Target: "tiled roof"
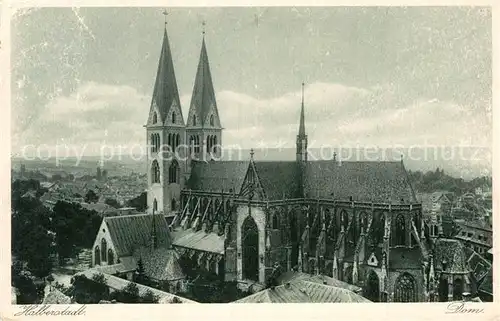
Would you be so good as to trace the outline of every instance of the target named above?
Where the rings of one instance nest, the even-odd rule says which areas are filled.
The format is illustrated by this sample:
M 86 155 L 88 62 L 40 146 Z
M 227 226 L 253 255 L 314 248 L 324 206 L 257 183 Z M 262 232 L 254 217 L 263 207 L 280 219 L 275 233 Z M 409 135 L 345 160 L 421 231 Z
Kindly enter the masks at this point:
M 402 199 L 406 202 L 416 202 L 416 198 L 412 189 L 406 172 L 401 162 L 372 162 L 366 161 L 354 162 L 348 161 L 336 162 L 331 160 L 329 161 L 312 161 L 307 163 L 305 191 L 307 196 L 314 197 L 318 196 L 326 198 L 333 198 L 339 200 L 348 200 L 351 196 L 354 201 L 359 201 L 390 202 L 397 203 Z
M 215 161 L 209 162 L 193 161 L 192 166 L 191 175 L 188 181 L 187 187 L 193 190 L 198 190 L 214 192 L 220 192 L 223 190 L 228 193 L 231 188 L 237 195 L 239 193 L 249 165 L 249 161 Z
M 159 303 L 168 302 L 175 297 L 179 299 L 182 303 L 197 303 L 197 302 L 166 292 L 150 287 L 140 284 L 136 283 L 139 290 L 139 295 L 142 296 L 149 290 L 159 297 Z M 131 282 L 127 280 L 111 275 L 107 274 L 103 274 L 107 286 L 112 289 L 117 290 L 121 290 L 127 286 Z M 90 279 L 96 274 L 101 273 L 93 269 L 89 269 L 87 270 L 76 274 L 79 275 L 83 275 Z
M 95 270 L 100 272 L 103 273 L 114 275 L 115 274 L 134 271 L 137 267 L 137 266 L 134 262 L 134 266 L 128 265 L 126 265 L 122 263 L 117 263 L 119 264 L 107 265 L 102 265 L 104 266 L 96 265 L 94 268 Z
M 300 178 L 297 163 L 294 161 L 275 161 L 277 162 L 269 161 L 254 161 L 256 171 L 263 188 L 268 199 L 283 199 L 283 195 L 286 198 L 295 198 L 299 189 Z
M 326 285 L 308 281 L 301 281 L 301 285 L 311 299 L 312 302 L 317 303 L 361 303 L 372 302 L 367 299 L 349 290 L 333 286 Z
M 234 302 L 239 303 L 340 303 L 363 302 L 372 302 L 349 290 L 337 287 L 304 280 L 297 280 L 278 286 L 261 291 Z
M 107 228 L 117 252 L 118 257 L 127 256 L 132 255 L 134 250 L 142 246 L 151 246 L 151 241 L 153 221 L 153 215 L 149 214 L 142 214 L 138 215 L 132 215 L 109 217 L 104 218 Z M 156 231 L 158 246 L 170 246 L 171 242 L 167 223 L 162 215 L 155 215 L 156 225 Z
M 452 239 L 439 238 L 436 242 L 435 248 L 434 259 L 435 265 L 437 270 L 442 271 L 442 262 L 446 260 L 446 272 L 451 273 L 467 273 L 470 271 L 466 259 L 465 251 L 462 242 Z
M 484 278 L 480 285 L 479 286 L 478 290 L 484 293 L 486 293 L 492 295 L 493 295 L 493 282 L 492 269 L 490 269 L 488 273 Z
M 224 254 L 224 237 L 212 232 L 211 233 L 207 233 L 202 230 L 195 232 L 189 229 L 182 231 L 174 232 L 174 236 L 173 245 L 176 246 L 220 254 Z
M 153 93 L 153 102 L 156 102 L 161 115 L 161 119 L 164 121 L 169 112 L 169 110 L 174 102 L 180 104 L 179 96 L 170 47 L 166 28 L 165 30 L 159 63 Z M 182 114 L 178 117 L 184 122 Z
M 175 250 L 166 248 L 159 248 L 153 251 L 149 248 L 143 247 L 134 252 L 134 256 L 137 262 L 142 258 L 144 269 L 146 276 L 156 280 L 168 280 L 166 281 L 183 279 L 185 276 L 178 261 L 179 256 Z
M 421 269 L 422 267 L 423 256 L 420 247 L 415 247 L 410 249 L 406 248 L 390 248 L 389 265 L 389 269 Z
M 469 266 L 471 269 L 473 274 L 476 281 L 481 281 L 491 268 L 491 263 L 484 258 L 476 252 L 473 250 L 469 248 L 465 248 L 466 257 L 468 257 L 467 261 Z
M 205 40 L 203 39 L 200 55 L 191 101 L 190 110 L 195 109 L 198 121 L 197 125 L 204 126 L 208 114 L 212 109 L 212 105 L 216 113 L 215 121 L 219 120 L 217 107 L 211 74 L 208 57 L 206 49 Z M 191 117 L 193 117 L 191 111 L 188 116 L 188 127 L 193 125 Z M 215 127 L 220 128 L 222 124 L 214 123 Z
M 308 295 L 295 283 L 290 283 L 287 285 L 283 285 L 272 288 L 269 288 L 256 293 L 236 301 L 234 303 L 308 303 L 312 302 Z
M 344 282 L 334 278 L 322 275 L 312 275 L 305 273 L 288 271 L 279 276 L 277 281 L 281 284 L 286 284 L 287 282 L 300 281 L 305 281 L 314 282 L 320 284 L 325 284 L 327 285 L 345 289 L 357 293 L 363 290 L 360 287 Z

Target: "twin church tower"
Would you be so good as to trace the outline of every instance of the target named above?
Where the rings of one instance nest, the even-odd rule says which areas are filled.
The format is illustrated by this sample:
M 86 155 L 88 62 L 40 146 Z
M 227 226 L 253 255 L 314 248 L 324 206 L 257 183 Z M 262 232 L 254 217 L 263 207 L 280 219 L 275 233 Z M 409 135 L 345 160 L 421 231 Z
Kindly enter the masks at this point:
M 163 41 L 149 114 L 146 126 L 147 136 L 148 191 L 147 195 L 148 211 L 168 213 L 179 209 L 181 191 L 190 175 L 190 163 L 193 159 L 208 160 L 219 157 L 221 153 L 220 149 L 222 134 L 222 128 L 217 106 L 203 31 L 201 50 L 187 121 L 185 122 L 180 103 L 179 95 L 167 30 L 165 23 Z

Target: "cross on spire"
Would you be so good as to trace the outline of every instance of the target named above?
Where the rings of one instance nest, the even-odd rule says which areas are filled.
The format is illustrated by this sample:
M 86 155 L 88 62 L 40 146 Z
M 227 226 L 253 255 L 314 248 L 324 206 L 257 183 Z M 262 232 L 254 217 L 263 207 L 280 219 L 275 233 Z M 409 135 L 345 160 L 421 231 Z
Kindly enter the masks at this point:
M 206 23 L 204 19 L 202 22 L 202 31 L 203 37 L 205 34 L 205 29 Z
M 164 21 L 166 27 L 167 23 L 168 25 L 167 19 L 167 15 L 169 14 L 165 8 L 164 11 L 161 13 L 164 15 L 165 23 Z
M 253 147 L 250 151 L 250 156 L 253 161 L 254 154 L 254 150 Z

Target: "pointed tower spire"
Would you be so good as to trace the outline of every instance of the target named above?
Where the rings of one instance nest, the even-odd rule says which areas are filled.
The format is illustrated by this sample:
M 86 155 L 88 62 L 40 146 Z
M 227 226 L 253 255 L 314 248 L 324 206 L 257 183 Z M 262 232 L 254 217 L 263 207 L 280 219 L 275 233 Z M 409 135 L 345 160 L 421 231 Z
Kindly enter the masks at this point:
M 296 146 L 296 160 L 303 163 L 307 162 L 307 136 L 305 130 L 305 118 L 304 113 L 305 115 L 304 98 L 304 83 L 302 83 L 302 97 L 300 117 L 299 124 L 299 129 L 297 137 Z M 303 192 L 301 191 L 299 196 L 303 197 Z
M 184 121 L 182 115 L 182 110 L 180 106 L 180 102 L 177 84 L 176 80 L 167 30 L 167 17 L 168 13 L 166 10 L 162 12 L 165 16 L 165 24 L 163 40 L 154 88 L 151 105 L 152 112 L 159 112 L 159 118 L 164 123 L 172 108 L 175 108 L 175 112 L 179 114 L 176 118 L 180 120 L 178 124 L 183 125 Z
M 305 132 L 305 128 L 304 103 L 304 83 L 302 83 L 302 96 L 301 109 L 300 120 L 298 136 L 300 137 L 304 137 L 306 136 Z
M 187 124 L 188 128 L 193 127 L 212 128 L 221 129 L 221 127 L 213 84 L 205 40 L 205 30 L 203 27 L 203 35 L 202 44 L 198 66 L 193 90 Z M 204 22 L 202 26 L 206 26 Z

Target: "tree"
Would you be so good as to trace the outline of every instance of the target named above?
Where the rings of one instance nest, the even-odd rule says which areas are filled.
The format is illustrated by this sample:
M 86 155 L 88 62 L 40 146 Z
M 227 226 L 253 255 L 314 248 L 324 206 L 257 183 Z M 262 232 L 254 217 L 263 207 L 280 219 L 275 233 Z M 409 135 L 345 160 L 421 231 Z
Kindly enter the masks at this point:
M 88 203 L 97 203 L 99 199 L 99 197 L 94 191 L 90 189 L 86 194 L 85 197 L 85 202 Z
M 78 203 L 70 203 L 62 201 L 58 201 L 53 208 L 52 227 L 56 235 L 56 250 L 62 263 L 65 258 L 73 257 L 78 254 L 81 248 L 90 248 L 101 223 L 102 219 L 96 212 L 85 209 Z
M 51 212 L 38 199 L 26 198 L 20 198 L 12 202 L 12 232 L 11 237 L 12 253 L 19 260 L 26 262 L 28 267 L 35 276 L 44 277 L 51 271 L 52 263 L 50 257 L 53 252 L 53 236 L 49 229 L 51 224 L 50 220 Z
M 159 299 L 159 296 L 156 295 L 152 292 L 153 291 L 148 289 L 145 294 L 141 297 L 141 303 L 158 303 Z
M 115 199 L 110 198 L 106 198 L 105 200 L 105 204 L 109 205 L 115 208 L 120 208 L 121 206 L 119 202 Z
M 144 192 L 139 195 L 139 196 L 128 201 L 127 202 L 127 206 L 137 208 L 135 209 L 141 212 L 146 210 L 147 208 L 147 194 L 148 193 Z
M 94 274 L 90 280 L 84 275 L 78 275 L 73 277 L 72 281 L 72 285 L 69 291 L 76 301 L 77 303 L 84 304 L 89 304 L 98 303 L 102 300 L 107 300 L 109 297 L 109 290 L 106 284 L 104 275 L 102 273 L 98 274 Z
M 35 277 L 31 273 L 31 272 L 23 267 L 23 263 L 19 261 L 15 261 L 11 266 L 11 280 L 12 286 L 18 289 L 17 304 L 35 304 L 40 303 L 43 297 L 43 285 L 35 285 Z
M 115 293 L 117 301 L 124 303 L 139 303 L 140 300 L 139 291 L 137 284 L 132 282 L 129 282 L 122 290 L 118 291 Z

